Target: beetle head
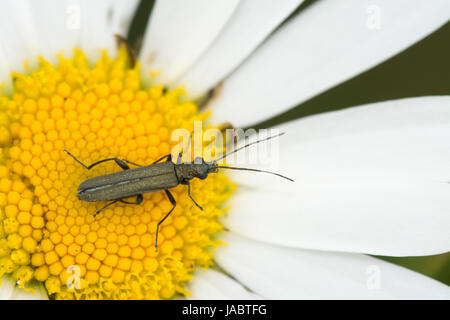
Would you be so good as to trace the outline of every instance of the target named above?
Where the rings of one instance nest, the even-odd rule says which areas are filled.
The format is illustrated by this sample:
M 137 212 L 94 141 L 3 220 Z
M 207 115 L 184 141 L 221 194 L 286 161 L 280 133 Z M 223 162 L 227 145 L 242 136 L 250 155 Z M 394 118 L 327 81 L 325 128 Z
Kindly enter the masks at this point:
M 195 169 L 195 176 L 198 178 L 203 180 L 206 179 L 209 173 L 214 173 L 218 172 L 218 167 L 216 163 L 215 162 L 211 163 L 206 162 L 203 158 L 199 157 L 198 157 L 194 159 Z

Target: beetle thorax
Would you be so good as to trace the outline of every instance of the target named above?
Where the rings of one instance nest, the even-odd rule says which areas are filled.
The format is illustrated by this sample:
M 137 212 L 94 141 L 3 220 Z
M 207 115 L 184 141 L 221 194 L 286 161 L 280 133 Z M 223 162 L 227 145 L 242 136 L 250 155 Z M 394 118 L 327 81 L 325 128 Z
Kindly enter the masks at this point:
M 175 167 L 176 172 L 177 176 L 181 183 L 191 180 L 195 178 L 205 179 L 207 176 L 209 172 L 208 171 L 208 167 L 207 165 L 199 164 L 180 164 Z
M 181 183 L 188 181 L 194 179 L 192 178 L 206 179 L 209 173 L 218 171 L 215 164 L 211 164 L 207 163 L 202 159 L 201 163 L 195 163 L 198 161 L 194 161 L 194 163 L 188 163 L 176 165 L 175 168 L 177 176 Z

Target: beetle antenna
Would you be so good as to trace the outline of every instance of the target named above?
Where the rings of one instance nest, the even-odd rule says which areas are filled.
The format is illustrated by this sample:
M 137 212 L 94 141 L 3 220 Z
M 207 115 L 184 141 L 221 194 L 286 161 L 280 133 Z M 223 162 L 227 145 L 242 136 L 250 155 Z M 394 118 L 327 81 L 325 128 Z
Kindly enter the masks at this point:
M 247 144 L 242 147 L 236 149 L 226 154 L 219 158 L 214 160 L 214 162 L 220 161 L 221 160 L 232 154 L 236 153 L 236 152 L 246 148 L 252 145 L 278 137 L 285 134 L 283 132 L 276 135 L 270 136 L 266 138 L 255 141 Z M 232 169 L 238 169 L 236 168 L 228 167 Z M 253 171 L 253 170 L 254 169 L 250 170 Z
M 266 173 L 275 175 L 293 182 L 295 181 L 292 179 L 277 173 L 269 171 L 262 170 L 256 169 L 245 168 L 235 167 L 221 166 L 217 166 L 218 168 L 225 169 L 239 170 L 246 171 L 250 171 Z

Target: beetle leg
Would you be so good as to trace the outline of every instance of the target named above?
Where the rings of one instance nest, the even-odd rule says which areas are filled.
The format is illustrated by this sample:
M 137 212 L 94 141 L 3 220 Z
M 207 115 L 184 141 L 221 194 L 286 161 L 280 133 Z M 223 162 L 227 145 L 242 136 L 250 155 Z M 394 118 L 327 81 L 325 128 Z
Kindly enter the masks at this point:
M 184 153 L 180 152 L 177 158 L 176 164 L 178 165 L 181 164 L 183 154 Z
M 129 164 L 130 164 L 134 165 L 138 167 L 142 167 L 142 165 L 140 165 L 125 159 L 122 159 L 123 161 Z
M 182 159 L 183 155 L 183 152 L 187 153 L 188 151 L 187 149 L 189 148 L 191 144 L 192 134 L 189 137 L 188 142 L 186 148 L 183 149 L 178 155 L 176 163 L 177 165 L 181 164 Z
M 99 164 L 107 161 L 111 161 L 114 160 L 123 170 L 127 170 L 131 168 L 125 163 L 125 162 L 120 159 L 116 158 L 110 158 L 102 160 L 90 165 L 87 169 L 90 169 L 95 166 Z
M 166 194 L 173 206 L 173 208 L 165 215 L 163 219 L 159 221 L 157 225 L 156 234 L 155 247 L 156 251 L 158 250 L 157 243 L 158 243 L 158 239 L 159 227 L 172 212 L 175 208 L 177 204 L 176 201 L 173 196 L 170 192 L 169 190 L 165 190 Z
M 111 205 L 117 202 L 121 202 L 127 204 L 138 204 L 142 203 L 143 199 L 143 195 L 142 194 L 138 194 L 140 195 L 137 195 L 137 198 L 135 202 L 129 202 L 122 199 L 115 200 L 109 203 L 95 213 L 94 216 L 96 216 L 105 209 Z
M 94 216 L 96 216 L 105 209 L 111 205 L 119 201 L 120 200 L 115 200 L 111 202 L 106 205 L 95 213 Z
M 123 170 L 127 170 L 131 168 L 125 163 L 125 162 L 118 158 L 112 158 L 104 159 L 87 166 L 84 164 L 69 152 L 70 151 L 64 150 L 70 156 L 76 161 L 80 164 L 85 168 L 89 170 L 95 166 L 101 163 L 108 161 L 112 161 L 114 160 Z
M 191 195 L 190 184 L 190 183 L 188 180 L 187 183 L 186 183 L 188 187 L 188 194 L 190 198 L 199 209 L 203 211 L 203 208 L 195 201 Z
M 151 164 L 155 164 L 167 158 L 167 161 L 171 161 L 172 157 L 171 158 L 171 154 L 167 154 L 169 155 L 166 155 L 162 157 Z
M 121 202 L 127 204 L 137 204 L 137 205 L 141 204 L 143 200 L 143 196 L 142 194 L 138 194 L 135 202 L 132 202 L 126 201 L 122 199 L 118 200 Z
M 167 159 L 167 161 L 172 161 L 172 156 L 173 155 L 170 154 L 166 155 L 162 157 L 151 164 L 155 164 L 160 162 L 165 159 Z M 177 160 L 177 164 L 180 164 L 182 156 L 182 151 L 178 156 Z M 132 163 L 128 161 L 126 161 L 129 163 Z M 134 164 L 133 162 L 132 164 Z

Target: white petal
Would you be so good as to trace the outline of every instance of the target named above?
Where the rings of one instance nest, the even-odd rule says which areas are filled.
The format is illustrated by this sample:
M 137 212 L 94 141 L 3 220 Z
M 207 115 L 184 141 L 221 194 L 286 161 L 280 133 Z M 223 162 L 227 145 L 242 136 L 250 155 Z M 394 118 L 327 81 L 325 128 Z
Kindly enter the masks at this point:
M 215 258 L 216 262 L 235 278 L 255 292 L 270 299 L 450 299 L 450 288 L 439 282 L 426 277 L 420 274 L 380 260 L 363 255 L 313 251 L 278 247 L 247 239 L 228 233 L 221 239 L 227 242 L 228 246 L 219 249 Z
M 221 93 L 209 108 L 214 111 L 212 120 L 219 122 L 228 121 L 239 127 L 253 124 L 282 112 L 378 64 L 405 49 L 426 36 L 447 22 L 450 17 L 450 2 L 446 0 L 433 1 L 433 5 L 421 0 L 364 0 L 360 1 L 346 0 L 339 1 L 323 0 L 314 3 L 282 27 L 266 42 L 235 72 L 225 82 Z M 377 17 L 380 17 L 380 29 L 375 29 Z
M 261 297 L 250 292 L 234 280 L 224 274 L 211 269 L 206 270 L 198 270 L 194 276 L 193 282 L 189 286 L 189 290 L 192 294 L 188 299 L 199 300 L 249 300 L 262 299 Z
M 280 2 L 276 2 L 272 0 L 242 0 L 231 18 L 219 36 L 214 41 L 205 53 L 198 60 L 181 78 L 177 80 L 175 86 L 184 85 L 188 94 L 192 98 L 196 98 L 218 83 L 235 68 L 278 26 L 303 0 L 287 0 Z
M 370 178 L 396 178 L 401 180 L 415 178 L 444 182 L 450 181 L 450 110 L 450 96 L 432 96 L 394 100 L 364 105 L 335 112 L 331 112 L 292 121 L 274 128 L 286 134 L 272 141 L 275 148 L 279 142 L 279 151 L 268 155 L 257 148 L 251 148 L 239 153 L 237 159 L 246 154 L 257 154 L 260 163 L 272 163 L 265 167 L 291 175 L 300 182 L 315 181 L 319 178 L 325 179 Z M 238 173 L 237 182 L 256 186 L 264 176 L 251 173 Z M 270 187 L 285 186 L 284 181 L 277 180 Z M 227 161 L 234 160 L 231 156 Z
M 406 99 L 375 104 L 317 116 L 291 122 L 279 128 L 288 134 L 281 137 L 279 152 L 272 155 L 275 160 L 272 164 L 254 166 L 258 168 L 280 172 L 294 178 L 295 183 L 262 174 L 238 171 L 231 179 L 241 186 L 231 200 L 231 210 L 224 224 L 233 231 L 251 238 L 283 245 L 324 250 L 359 252 L 384 255 L 425 255 L 445 252 L 450 249 L 450 166 L 450 97 Z M 263 153 L 260 161 L 269 162 Z
M 161 73 L 155 81 L 166 84 L 173 81 L 195 62 L 219 33 L 232 14 L 240 0 L 218 0 L 214 1 L 206 0 L 170 0 L 156 1 L 144 39 L 144 43 L 141 52 L 141 58 L 145 79 L 148 71 L 160 71 Z
M 2 2 L 2 12 L 9 12 L 0 19 L 0 45 L 3 49 L 6 60 L 11 70 L 16 71 L 22 71 L 24 60 L 28 60 L 36 58 L 40 52 L 36 31 L 34 28 L 31 9 L 28 1 L 24 0 L 8 0 Z
M 115 0 L 98 0 L 94 1 L 82 0 L 44 0 L 40 1 L 20 0 L 2 2 L 2 10 L 9 13 L 0 20 L 0 44 L 11 71 L 24 71 L 23 64 L 26 59 L 33 66 L 36 62 L 36 58 L 41 55 L 52 62 L 56 62 L 56 55 L 61 52 L 70 55 L 74 47 L 81 47 L 93 61 L 99 54 L 99 49 L 108 49 L 113 55 L 116 47 L 114 33 L 126 34 L 127 23 L 130 19 L 138 0 L 125 1 Z
M 9 13 L 1 18 L 0 38 L 0 42 L 5 51 L 7 61 L 13 71 L 24 71 L 23 64 L 26 59 L 32 66 L 36 64 L 36 58 L 41 55 L 52 62 L 56 62 L 56 54 L 63 51 L 66 53 L 71 51 L 79 42 L 81 25 L 80 20 L 80 7 L 77 1 L 65 0 L 45 0 L 41 1 L 19 0 L 9 1 L 9 0 L 2 2 L 2 10 Z
M 137 4 L 137 0 L 128 1 L 125 5 L 123 0 L 98 0 L 94 1 L 88 0 L 80 0 L 81 24 L 81 47 L 88 55 L 92 61 L 98 58 L 100 54 L 100 50 L 105 49 L 113 56 L 116 51 L 116 42 L 113 34 L 126 35 L 127 30 Z
M 126 37 L 133 17 L 136 11 L 139 1 L 137 0 L 126 1 L 120 0 L 115 0 L 113 3 L 113 9 L 111 15 L 112 15 L 111 19 L 111 23 L 114 34 L 119 34 Z
M 0 286 L 0 300 L 48 300 L 48 297 L 44 288 L 42 284 L 36 285 L 32 288 L 37 292 L 34 293 L 17 287 L 15 281 L 10 277 L 2 277 L 2 283 Z
M 4 53 L 4 48 L 3 50 L 2 45 L 0 42 L 0 90 L 4 89 L 7 92 L 11 90 L 12 84 L 10 75 L 11 73 L 10 67 L 8 62 Z
M 62 1 L 58 0 L 50 0 L 36 1 L 28 0 L 30 10 L 32 26 L 36 44 L 39 49 L 39 54 L 45 58 L 53 62 L 57 61 L 56 56 L 58 53 L 63 52 L 70 55 L 74 47 L 78 44 L 80 37 L 80 12 L 79 5 L 74 1 L 66 0 Z M 31 55 L 24 58 L 31 60 L 37 57 Z M 15 24 L 23 22 L 19 21 Z
M 429 183 L 415 184 L 386 181 L 367 182 L 342 180 L 330 182 L 302 183 L 298 186 L 286 185 L 286 192 L 239 189 L 231 202 L 231 211 L 224 223 L 230 230 L 254 239 L 287 246 L 325 250 L 356 252 L 396 256 L 427 255 L 447 252 L 450 248 L 450 238 L 448 232 L 450 225 L 448 214 L 450 210 L 450 185 Z
M 48 300 L 48 296 L 42 284 L 39 284 L 34 287 L 35 292 L 26 291 L 22 289 L 18 288 L 16 288 L 12 295 L 11 299 L 16 300 Z
M 16 285 L 14 280 L 10 277 L 3 277 L 2 279 L 1 277 L 0 294 L 0 300 L 10 300 L 13 294 Z

